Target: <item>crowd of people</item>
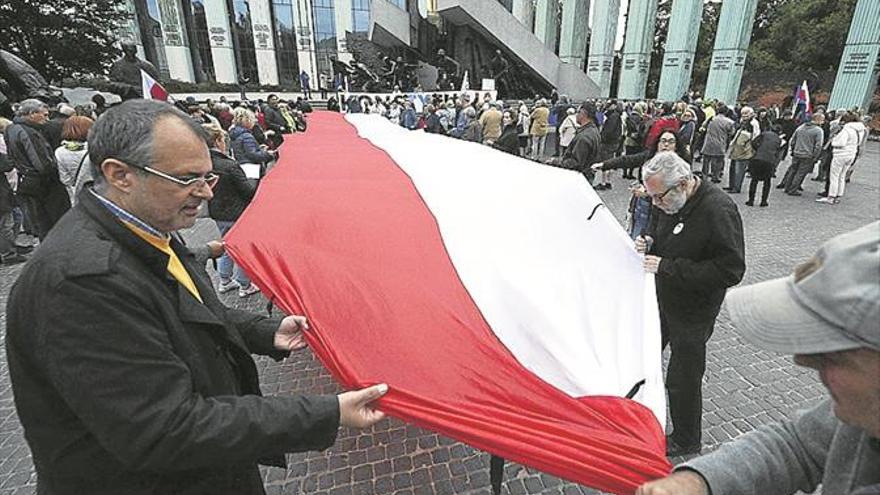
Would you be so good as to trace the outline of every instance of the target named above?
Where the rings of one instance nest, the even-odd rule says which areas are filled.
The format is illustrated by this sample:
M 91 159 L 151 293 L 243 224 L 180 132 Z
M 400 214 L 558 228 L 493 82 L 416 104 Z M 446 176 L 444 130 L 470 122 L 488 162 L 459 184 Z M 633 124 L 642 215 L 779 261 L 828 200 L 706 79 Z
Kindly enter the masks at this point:
M 97 118 L 108 110 L 105 99 L 97 93 L 90 104 L 73 106 L 63 102 L 51 109 L 41 100 L 27 99 L 14 105 L 15 116 L 12 121 L 0 117 L 0 170 L 6 174 L 6 180 L 0 182 L 0 263 L 11 264 L 24 262 L 37 243 L 43 240 L 60 218 L 77 202 L 77 198 L 84 186 L 94 180 L 88 145 L 88 135 Z M 282 101 L 275 95 L 270 95 L 267 100 L 226 102 L 225 96 L 218 101 L 197 102 L 191 97 L 178 103 L 178 107 L 194 121 L 203 126 L 211 139 L 208 143 L 220 175 L 229 178 L 218 185 L 216 199 L 209 204 L 209 211 L 222 233 L 226 232 L 247 206 L 255 191 L 256 181 L 278 156 L 278 148 L 287 134 L 304 131 L 307 127 L 306 114 L 312 111 L 310 103 L 302 98 L 289 102 Z M 220 293 L 238 289 L 239 297 L 247 297 L 259 291 L 225 253 L 217 262 L 221 278 Z M 253 178 L 245 177 L 242 165 L 255 167 Z
M 222 234 L 229 231 L 253 199 L 258 183 L 288 134 L 307 131 L 308 101 L 285 102 L 271 94 L 264 102 L 182 101 L 176 106 L 137 98 L 109 108 L 101 103 L 78 107 L 62 104 L 52 109 L 38 99 L 19 102 L 13 122 L 0 120 L 0 167 L 9 180 L 0 182 L 0 261 L 13 264 L 32 258 L 16 282 L 8 301 L 7 351 L 16 403 L 42 487 L 49 493 L 133 493 L 140 487 L 165 493 L 263 493 L 257 463 L 281 465 L 286 452 L 325 448 L 333 443 L 338 426 L 369 427 L 383 416 L 369 405 L 388 390 L 382 385 L 334 396 L 261 397 L 253 352 L 280 359 L 303 346 L 304 317 L 268 318 L 226 308 L 216 294 L 236 290 L 242 298 L 259 292 L 218 242 L 187 248 L 176 231 L 193 226 L 204 202 Z M 655 274 L 663 345 L 671 351 L 666 381 L 672 430 L 667 437 L 667 456 L 693 455 L 702 451 L 702 380 L 706 365 L 706 349 L 728 289 L 740 283 L 745 272 L 744 233 L 736 198 L 750 175 L 746 206 L 767 206 L 775 175 L 787 195 L 798 196 L 809 173 L 826 185 L 817 201 L 829 205 L 839 204 L 868 134 L 857 109 L 801 113 L 699 100 L 672 102 L 571 101 L 565 97 L 509 102 L 464 93 L 416 101 L 404 95 L 331 97 L 328 110 L 381 115 L 399 126 L 483 144 L 518 157 L 579 172 L 598 190 L 612 190 L 611 174 L 617 169 L 632 180 L 628 228 L 646 272 Z M 643 486 L 642 493 L 738 493 L 745 486 L 786 478 L 795 489 L 813 486 L 824 474 L 832 486 L 865 487 L 880 484 L 879 424 L 880 396 L 876 380 L 866 379 L 880 364 L 877 326 L 880 291 L 875 275 L 880 273 L 880 234 L 875 223 L 830 245 L 790 280 L 760 289 L 741 288 L 730 312 L 761 346 L 795 354 L 800 364 L 855 381 L 825 381 L 835 398 L 798 420 L 748 435 L 705 461 L 692 461 L 667 479 Z M 834 443 L 837 434 L 851 440 L 861 434 L 867 450 L 852 455 L 852 464 L 869 468 L 842 476 L 824 471 L 850 464 L 821 456 L 845 447 Z M 804 322 L 802 343 L 777 346 L 783 327 L 771 327 L 784 303 L 791 317 Z M 744 450 L 769 459 L 742 481 L 733 476 L 729 467 Z M 216 258 L 220 285 L 214 287 L 204 268 L 207 257 Z M 806 451 L 816 456 L 809 474 L 793 473 Z M 795 311 L 797 297 L 820 302 L 818 311 Z M 761 314 L 743 308 L 743 299 L 768 305 Z M 776 170 L 789 152 L 793 160 L 784 174 Z M 36 251 L 21 240 L 29 234 L 40 240 Z M 794 451 L 782 457 L 780 444 Z M 777 334 L 762 334 L 762 324 Z

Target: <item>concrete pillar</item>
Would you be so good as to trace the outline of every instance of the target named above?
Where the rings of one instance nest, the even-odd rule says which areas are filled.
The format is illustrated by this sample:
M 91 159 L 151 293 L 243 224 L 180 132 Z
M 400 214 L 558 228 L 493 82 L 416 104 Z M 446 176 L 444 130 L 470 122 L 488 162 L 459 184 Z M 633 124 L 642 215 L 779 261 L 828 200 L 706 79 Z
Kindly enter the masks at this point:
M 628 100 L 644 99 L 649 72 L 654 39 L 655 21 L 657 6 L 657 0 L 630 0 L 627 17 L 625 41 L 622 54 L 622 61 L 618 92 L 618 98 Z
M 229 22 L 230 18 L 227 9 L 226 0 L 204 0 L 206 17 L 209 34 L 211 53 L 217 82 L 226 83 L 237 83 L 236 65 Z
M 537 0 L 535 11 L 535 29 L 534 33 L 550 51 L 555 51 L 556 41 L 557 13 L 558 0 Z
M 192 62 L 180 7 L 179 0 L 159 0 L 158 3 L 161 20 L 165 50 L 170 77 L 177 80 L 189 82 L 195 82 Z
M 668 30 L 659 87 L 657 96 L 659 100 L 675 101 L 689 90 L 697 41 L 702 14 L 703 0 L 674 0 Z
M 592 33 L 587 64 L 587 74 L 600 88 L 600 97 L 609 97 L 614 61 L 614 47 L 617 31 L 617 22 L 619 14 L 620 0 L 595 0 Z
M 584 66 L 584 60 L 586 53 L 586 41 L 588 32 L 589 10 L 589 0 L 564 0 L 562 11 L 562 21 L 559 57 L 563 62 L 570 63 L 580 68 Z
M 270 0 L 250 0 L 249 4 L 250 10 L 259 82 L 264 85 L 278 85 L 278 73 L 270 8 Z
M 120 43 L 132 43 L 136 44 L 138 57 L 142 59 L 146 59 L 143 43 L 141 39 L 135 5 L 133 0 L 128 0 L 119 8 L 130 15 L 129 20 L 123 23 L 117 30 L 117 36 Z
M 859 106 L 863 111 L 867 111 L 880 75 L 880 3 L 876 0 L 859 0 L 856 7 L 830 99 L 829 107 L 833 109 Z
M 297 50 L 299 66 L 301 70 L 305 70 L 310 75 L 310 83 L 313 88 L 317 88 L 319 83 L 319 76 L 317 69 L 315 47 L 316 41 L 312 21 L 311 2 L 308 0 L 296 0 L 296 28 Z
M 529 29 L 531 28 L 534 17 L 534 6 L 531 0 L 513 0 L 512 14 L 517 20 Z
M 352 60 L 352 56 L 347 47 L 346 38 L 346 33 L 353 31 L 352 14 L 352 4 L 351 0 L 334 0 L 335 26 L 336 26 L 337 44 L 338 60 L 348 62 Z
M 705 98 L 713 98 L 729 104 L 734 103 L 738 98 L 741 80 L 751 36 L 752 28 L 758 0 L 741 0 L 736 2 L 728 1 L 723 3 L 717 30 L 705 94 Z

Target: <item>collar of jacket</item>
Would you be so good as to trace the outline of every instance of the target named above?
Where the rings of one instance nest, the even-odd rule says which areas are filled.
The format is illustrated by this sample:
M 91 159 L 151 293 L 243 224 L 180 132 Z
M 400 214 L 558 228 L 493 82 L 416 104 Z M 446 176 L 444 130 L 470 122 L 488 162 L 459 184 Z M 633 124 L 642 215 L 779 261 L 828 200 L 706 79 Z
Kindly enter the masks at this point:
M 700 180 L 700 183 L 697 189 L 694 193 L 686 202 L 680 211 L 674 214 L 681 219 L 687 218 L 694 209 L 699 205 L 706 194 L 709 187 L 712 187 L 710 183 L 704 180 Z
M 83 188 L 78 197 L 78 203 L 87 215 L 97 223 L 110 240 L 117 242 L 122 248 L 133 253 L 147 265 L 156 275 L 174 280 L 172 275 L 166 271 L 169 257 L 137 236 L 126 227 L 94 196 L 89 188 Z M 172 235 L 170 241 L 171 247 L 181 260 L 192 256 L 188 249 L 180 243 L 176 236 Z M 199 287 L 200 292 L 204 289 Z

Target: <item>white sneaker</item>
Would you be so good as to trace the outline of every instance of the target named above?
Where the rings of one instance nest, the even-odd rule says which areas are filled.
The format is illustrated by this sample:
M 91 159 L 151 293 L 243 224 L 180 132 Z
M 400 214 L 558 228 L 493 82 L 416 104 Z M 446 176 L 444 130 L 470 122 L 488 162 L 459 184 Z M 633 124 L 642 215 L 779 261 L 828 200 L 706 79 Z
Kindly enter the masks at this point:
M 260 292 L 259 288 L 257 288 L 254 284 L 250 284 L 245 287 L 240 287 L 238 291 L 238 298 L 244 298 Z
M 217 288 L 218 293 L 225 293 L 230 291 L 236 289 L 240 288 L 240 284 L 236 281 L 232 279 L 228 280 L 230 281 L 225 282 L 221 281 Z
M 815 201 L 818 203 L 832 203 L 833 201 L 833 199 L 828 197 L 820 197 L 822 198 L 817 198 Z

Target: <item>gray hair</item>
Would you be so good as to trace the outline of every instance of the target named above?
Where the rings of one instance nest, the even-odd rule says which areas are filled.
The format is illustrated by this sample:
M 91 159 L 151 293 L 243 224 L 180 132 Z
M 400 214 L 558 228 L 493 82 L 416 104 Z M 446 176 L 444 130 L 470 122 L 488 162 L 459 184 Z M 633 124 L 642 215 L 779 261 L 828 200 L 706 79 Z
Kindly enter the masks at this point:
M 684 179 L 690 179 L 692 176 L 691 168 L 689 164 L 675 153 L 676 152 L 659 152 L 644 165 L 642 169 L 642 173 L 645 180 L 649 177 L 656 175 L 660 175 L 663 179 L 664 183 L 667 187 L 671 187 L 677 184 Z
M 116 106 L 104 113 L 91 128 L 88 137 L 88 151 L 93 173 L 96 183 L 101 183 L 104 179 L 101 167 L 105 160 L 112 158 L 136 167 L 152 166 L 154 162 L 153 135 L 157 121 L 167 118 L 179 118 L 200 140 L 204 141 L 204 131 L 195 121 L 178 109 L 170 104 L 155 100 L 133 99 Z
M 471 119 L 475 118 L 476 114 L 476 110 L 471 106 L 468 106 L 463 110 L 464 114 L 467 118 Z
M 44 110 L 48 110 L 48 106 L 40 100 L 36 99 L 26 99 L 21 102 L 16 112 L 16 116 L 25 117 L 35 113 L 40 112 Z

